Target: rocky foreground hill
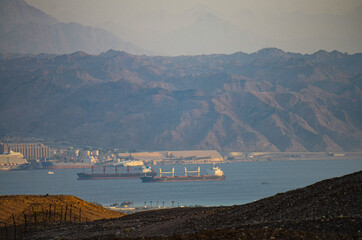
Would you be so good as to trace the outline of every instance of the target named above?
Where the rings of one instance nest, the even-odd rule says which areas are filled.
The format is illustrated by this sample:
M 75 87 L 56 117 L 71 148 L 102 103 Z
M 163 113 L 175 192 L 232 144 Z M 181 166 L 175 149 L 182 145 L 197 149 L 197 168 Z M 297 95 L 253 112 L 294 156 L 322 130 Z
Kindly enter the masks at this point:
M 11 135 L 49 137 L 78 144 L 119 148 L 125 150 L 159 150 L 214 149 L 223 151 L 362 151 L 362 74 L 362 54 L 348 55 L 337 51 L 329 52 L 321 51 L 308 55 L 290 53 L 277 49 L 264 49 L 252 54 L 239 52 L 231 55 L 212 55 L 165 57 L 136 56 L 111 50 L 99 55 L 91 55 L 81 52 L 65 55 L 0 55 L 0 136 Z
M 25 239 L 360 239 L 362 235 L 361 231 L 362 221 L 362 171 L 347 176 L 325 180 L 303 188 L 283 193 L 248 204 L 224 207 L 177 208 L 136 213 L 118 219 L 102 220 L 84 223 L 66 223 L 49 226 L 44 230 L 23 235 Z

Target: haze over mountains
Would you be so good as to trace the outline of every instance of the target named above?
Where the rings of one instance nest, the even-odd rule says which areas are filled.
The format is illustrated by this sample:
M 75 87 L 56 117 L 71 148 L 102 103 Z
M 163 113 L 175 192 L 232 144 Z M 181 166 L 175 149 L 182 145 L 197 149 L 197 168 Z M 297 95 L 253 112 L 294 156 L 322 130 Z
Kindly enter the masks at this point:
M 91 54 L 98 54 L 109 49 L 121 50 L 134 54 L 159 55 L 169 56 L 225 53 L 229 54 L 239 51 L 251 53 L 266 47 L 277 47 L 291 52 L 312 53 L 322 49 L 329 51 L 337 50 L 350 53 L 362 52 L 362 33 L 360 24 L 362 13 L 362 5 L 346 1 L 344 11 L 314 13 L 296 10 L 283 12 L 283 7 L 293 5 L 292 0 L 280 6 L 281 10 L 276 12 L 268 11 L 261 12 L 251 8 L 247 1 L 237 2 L 233 1 L 223 4 L 223 7 L 234 6 L 235 10 L 228 14 L 212 7 L 213 1 L 206 1 L 201 4 L 194 3 L 190 5 L 190 0 L 177 3 L 189 3 L 190 7 L 176 12 L 169 9 L 156 8 L 151 5 L 160 5 L 161 0 L 156 1 L 152 4 L 145 2 L 138 4 L 131 1 L 122 1 L 108 0 L 104 2 L 77 0 L 79 1 L 35 0 L 0 0 L 0 52 L 43 53 L 71 53 L 77 51 L 84 51 Z M 269 6 L 268 1 L 260 0 L 253 5 L 261 5 L 263 10 Z M 312 6 L 317 9 L 323 0 L 319 0 Z M 324 8 L 328 9 L 334 3 L 329 3 Z M 160 6 L 171 4 L 165 1 Z M 31 6 L 40 6 L 42 11 Z M 281 5 L 279 0 L 274 5 Z M 137 11 L 133 8 L 143 9 Z
M 217 53 L 233 53 L 242 49 L 249 51 L 255 51 L 266 45 L 267 40 L 250 31 L 245 30 L 208 12 L 199 9 L 198 8 L 181 15 L 173 15 L 166 12 L 160 13 L 155 12 L 139 16 L 143 22 L 150 23 L 142 27 L 129 27 L 134 22 L 138 22 L 132 20 L 126 25 L 119 25 L 108 22 L 101 24 L 100 27 L 112 32 L 122 39 L 126 38 L 140 46 L 153 51 L 162 55 L 191 55 Z M 180 25 L 175 29 L 170 29 L 161 24 L 170 22 L 174 23 L 174 26 Z M 177 24 L 182 19 L 189 24 Z M 151 25 L 159 27 L 156 31 Z M 163 18 L 160 19 L 159 15 Z
M 290 49 L 294 52 L 313 52 L 323 49 L 330 50 L 341 49 L 350 53 L 358 52 L 361 48 L 362 34 L 360 27 L 356 22 L 362 22 L 362 7 L 342 16 L 336 15 L 310 15 L 300 12 L 295 12 L 291 14 L 267 15 L 260 16 L 252 12 L 244 11 L 231 16 L 226 20 L 219 17 L 203 8 L 199 7 L 190 10 L 178 15 L 174 15 L 166 12 L 154 12 L 140 15 L 118 24 L 107 22 L 99 26 L 115 34 L 121 39 L 127 39 L 137 45 L 163 55 L 188 55 L 222 53 L 233 53 L 241 50 L 251 53 L 263 48 L 273 46 L 285 49 Z M 175 28 L 161 26 L 167 23 Z
M 147 53 L 147 51 L 137 47 L 127 42 L 122 41 L 114 35 L 102 29 L 90 27 L 86 27 L 74 22 L 66 23 L 59 22 L 54 18 L 35 8 L 28 5 L 24 0 L 0 0 L 0 52 L 11 53 L 71 53 L 77 51 L 84 51 L 96 54 L 111 48 L 116 49 L 120 49 L 132 53 Z
M 124 52 L 110 51 L 97 55 L 91 55 L 81 52 L 65 55 L 42 55 L 31 57 L 8 58 L 4 54 L 0 62 L 0 135 L 12 134 L 46 136 L 81 144 L 126 149 L 160 150 L 171 149 L 214 149 L 222 151 L 356 151 L 362 149 L 362 110 L 360 106 L 362 101 L 361 87 L 362 54 L 347 55 L 336 51 L 329 53 L 322 50 L 311 55 L 288 53 L 278 49 L 264 49 L 252 54 L 239 52 L 231 55 L 216 55 L 165 57 L 134 56 Z
M 222 3 L 216 0 L 195 0 L 173 1 L 162 0 L 148 1 L 134 1 L 128 0 L 122 1 L 112 0 L 100 1 L 76 0 L 27 0 L 31 5 L 36 7 L 64 22 L 79 22 L 85 26 L 89 26 L 102 28 L 112 33 L 125 42 L 130 42 L 138 46 L 151 51 L 157 55 L 171 56 L 225 53 L 230 54 L 240 51 L 251 53 L 263 48 L 276 47 L 290 52 L 311 53 L 321 50 L 346 52 L 351 54 L 362 52 L 362 33 L 361 29 L 362 15 L 362 3 L 354 0 L 327 0 L 305 1 L 292 0 L 288 1 L 280 0 L 230 0 Z

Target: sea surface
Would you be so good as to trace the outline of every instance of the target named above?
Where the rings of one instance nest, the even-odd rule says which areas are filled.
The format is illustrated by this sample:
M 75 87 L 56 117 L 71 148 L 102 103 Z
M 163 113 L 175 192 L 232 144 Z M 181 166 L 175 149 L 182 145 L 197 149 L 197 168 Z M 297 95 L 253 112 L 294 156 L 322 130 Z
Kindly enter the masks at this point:
M 140 179 L 87 180 L 77 180 L 76 172 L 82 172 L 82 169 L 36 170 L 0 172 L 0 195 L 30 194 L 60 194 L 73 195 L 85 200 L 99 203 L 106 206 L 116 202 L 133 201 L 135 206 L 143 206 L 146 201 L 148 206 L 152 200 L 153 207 L 157 204 L 167 206 L 175 205 L 186 206 L 200 205 L 205 206 L 226 206 L 247 203 L 283 192 L 303 187 L 328 178 L 337 177 L 362 170 L 362 159 L 353 160 L 309 160 L 287 161 L 243 162 L 218 164 L 226 176 L 226 181 L 191 182 L 153 183 L 142 183 Z M 153 166 L 158 173 L 160 167 L 165 171 L 170 171 L 174 166 L 176 175 L 184 175 L 185 166 L 190 170 L 196 170 L 198 166 L 201 166 L 201 174 L 207 174 L 206 170 L 213 166 L 207 165 L 173 165 Z M 48 171 L 55 172 L 51 176 Z

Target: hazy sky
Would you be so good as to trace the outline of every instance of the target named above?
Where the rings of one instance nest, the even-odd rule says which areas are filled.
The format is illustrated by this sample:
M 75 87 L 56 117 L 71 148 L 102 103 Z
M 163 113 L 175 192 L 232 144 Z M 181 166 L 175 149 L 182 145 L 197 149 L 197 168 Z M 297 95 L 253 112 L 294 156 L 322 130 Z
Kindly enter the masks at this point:
M 288 51 L 305 52 L 313 52 L 320 49 L 331 50 L 337 50 L 350 53 L 362 51 L 362 0 L 210 0 L 112 0 L 25 0 L 31 5 L 44 11 L 62 22 L 74 21 L 86 26 L 93 26 L 102 27 L 112 32 L 123 40 L 131 42 L 141 47 L 157 52 L 161 52 L 160 47 L 155 42 L 165 45 L 162 41 L 173 39 L 184 34 L 198 32 L 196 24 L 193 29 L 185 29 L 200 17 L 202 13 L 210 13 L 218 17 L 228 29 L 228 37 L 241 38 L 234 32 L 240 30 L 240 35 L 247 36 L 251 42 L 257 42 L 252 46 L 246 43 L 226 42 L 230 46 L 224 50 L 215 44 L 214 51 L 211 45 L 204 48 L 201 53 L 242 51 L 251 52 L 263 47 L 278 47 Z M 178 48 L 174 46 L 165 49 L 165 53 L 175 54 L 192 53 L 198 48 L 192 40 L 188 39 L 189 49 Z M 144 38 L 149 39 L 155 43 L 147 43 Z M 156 39 L 158 34 L 162 39 Z M 205 32 L 204 40 L 206 35 L 211 37 Z
M 362 5 L 362 0 L 267 0 L 176 0 L 109 0 L 50 0 L 25 0 L 30 4 L 52 15 L 62 22 L 75 21 L 84 24 L 88 22 L 93 24 L 99 22 L 110 20 L 115 20 L 145 12 L 161 10 L 176 14 L 181 13 L 196 6 L 204 6 L 226 18 L 241 11 L 250 10 L 258 14 L 279 13 L 291 13 L 296 11 L 300 11 L 311 14 L 344 14 Z

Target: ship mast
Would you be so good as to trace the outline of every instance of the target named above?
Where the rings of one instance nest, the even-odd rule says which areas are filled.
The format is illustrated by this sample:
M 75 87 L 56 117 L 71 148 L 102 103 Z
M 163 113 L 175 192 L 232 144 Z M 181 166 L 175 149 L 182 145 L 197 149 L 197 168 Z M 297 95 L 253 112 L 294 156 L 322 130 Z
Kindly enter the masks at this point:
M 185 175 L 186 177 L 188 173 L 197 173 L 198 175 L 199 177 L 200 175 L 200 168 L 199 166 L 197 171 L 188 171 L 186 167 L 185 168 Z
M 160 177 L 162 177 L 162 174 L 172 174 L 172 177 L 174 177 L 174 168 L 172 168 L 172 171 L 168 172 L 162 172 L 162 170 L 160 167 L 159 171 L 160 169 Z

